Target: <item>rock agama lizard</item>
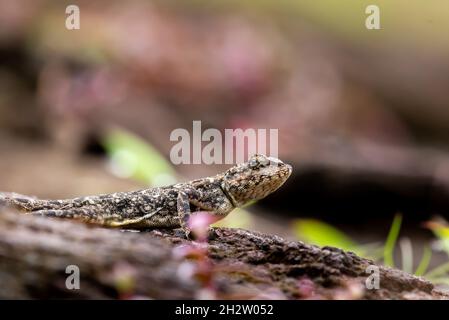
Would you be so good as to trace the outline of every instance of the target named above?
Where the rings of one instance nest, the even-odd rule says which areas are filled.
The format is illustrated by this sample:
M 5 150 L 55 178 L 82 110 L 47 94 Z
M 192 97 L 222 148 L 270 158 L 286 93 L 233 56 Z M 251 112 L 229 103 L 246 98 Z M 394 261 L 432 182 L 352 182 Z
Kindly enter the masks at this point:
M 61 200 L 42 200 L 14 193 L 0 193 L 0 199 L 26 213 L 41 216 L 79 219 L 85 222 L 110 227 L 119 227 L 132 229 L 151 228 L 182 228 L 189 238 L 188 220 L 192 213 L 199 211 L 205 211 L 215 215 L 217 219 L 223 218 L 234 209 L 254 200 L 262 199 L 277 189 L 285 182 L 292 172 L 292 167 L 275 158 L 258 155 L 254 155 L 247 162 L 237 165 L 218 175 L 163 187 L 152 188 L 128 192 L 123 192 Z

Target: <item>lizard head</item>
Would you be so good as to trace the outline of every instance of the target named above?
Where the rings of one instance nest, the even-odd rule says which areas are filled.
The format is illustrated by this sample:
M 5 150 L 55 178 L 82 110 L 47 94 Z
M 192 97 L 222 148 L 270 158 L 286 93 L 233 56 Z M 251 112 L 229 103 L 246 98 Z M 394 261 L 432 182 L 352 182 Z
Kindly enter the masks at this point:
M 250 201 L 262 199 L 279 188 L 287 179 L 290 175 L 292 171 L 292 167 L 278 159 L 271 157 L 267 157 L 263 155 L 253 155 L 247 162 L 234 166 L 225 172 L 222 184 L 222 188 L 236 207 L 241 206 Z

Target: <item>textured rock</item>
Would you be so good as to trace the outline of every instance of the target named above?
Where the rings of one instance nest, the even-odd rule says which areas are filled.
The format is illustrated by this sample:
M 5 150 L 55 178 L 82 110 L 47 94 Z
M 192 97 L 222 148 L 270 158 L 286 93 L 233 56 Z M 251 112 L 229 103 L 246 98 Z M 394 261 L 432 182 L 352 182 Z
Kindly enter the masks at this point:
M 327 299 L 447 299 L 449 296 L 436 290 L 430 282 L 400 271 L 379 266 L 380 278 L 380 290 L 365 290 L 366 269 L 373 262 L 336 248 L 320 248 L 299 242 L 290 242 L 276 236 L 256 233 L 240 229 L 217 228 L 210 232 L 208 242 L 198 242 L 185 239 L 182 233 L 175 230 L 154 230 L 146 232 L 135 232 L 105 229 L 87 226 L 79 222 L 23 215 L 4 208 L 0 214 L 0 298 L 154 298 L 158 299 L 179 298 L 215 298 L 240 299 L 253 298 L 296 299 L 300 298 Z M 76 265 L 80 271 L 80 290 L 68 290 L 65 285 L 68 275 L 65 268 L 70 265 Z

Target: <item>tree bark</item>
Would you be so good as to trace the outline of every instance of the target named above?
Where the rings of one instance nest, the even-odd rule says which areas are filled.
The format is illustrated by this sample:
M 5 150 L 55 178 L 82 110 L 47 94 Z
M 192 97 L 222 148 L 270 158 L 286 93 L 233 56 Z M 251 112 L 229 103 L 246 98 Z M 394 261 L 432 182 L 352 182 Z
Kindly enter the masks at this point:
M 79 222 L 24 215 L 4 207 L 0 212 L 0 298 L 17 298 L 21 299 L 38 298 L 73 298 L 77 299 L 108 298 L 194 299 L 199 298 L 245 299 L 250 298 L 295 299 L 307 298 L 318 299 L 448 299 L 449 295 L 439 291 L 428 281 L 397 270 L 375 265 L 373 262 L 336 248 L 311 246 L 303 243 L 286 241 L 277 236 L 261 234 L 241 229 L 215 228 L 205 242 L 186 240 L 178 230 L 155 230 L 144 232 L 105 229 L 85 225 Z M 380 278 L 380 289 L 368 290 L 365 285 L 368 276 L 367 269 L 370 265 L 378 267 Z M 79 269 L 80 279 L 80 289 L 73 289 L 73 267 L 67 269 L 68 265 Z

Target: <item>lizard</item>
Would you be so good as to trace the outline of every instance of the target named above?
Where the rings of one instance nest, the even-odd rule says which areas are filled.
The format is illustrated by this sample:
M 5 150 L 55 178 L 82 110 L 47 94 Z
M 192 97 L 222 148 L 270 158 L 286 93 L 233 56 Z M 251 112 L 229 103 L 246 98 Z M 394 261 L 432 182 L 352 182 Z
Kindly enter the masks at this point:
M 140 229 L 149 228 L 182 228 L 187 238 L 191 237 L 188 221 L 192 214 L 198 211 L 205 211 L 215 216 L 215 221 L 224 218 L 233 210 L 255 200 L 260 200 L 278 189 L 291 175 L 292 167 L 278 159 L 260 154 L 255 154 L 245 162 L 234 166 L 223 173 L 213 176 L 167 186 L 150 188 L 127 192 L 121 192 L 59 200 L 43 200 L 15 193 L 0 193 L 0 199 L 23 212 L 28 214 L 51 217 L 79 219 L 84 222 L 114 228 Z

